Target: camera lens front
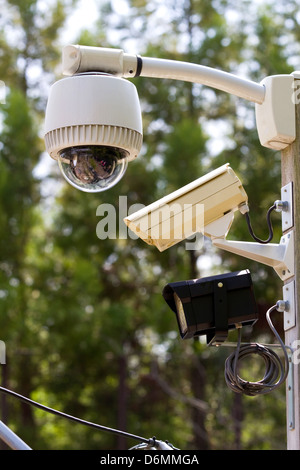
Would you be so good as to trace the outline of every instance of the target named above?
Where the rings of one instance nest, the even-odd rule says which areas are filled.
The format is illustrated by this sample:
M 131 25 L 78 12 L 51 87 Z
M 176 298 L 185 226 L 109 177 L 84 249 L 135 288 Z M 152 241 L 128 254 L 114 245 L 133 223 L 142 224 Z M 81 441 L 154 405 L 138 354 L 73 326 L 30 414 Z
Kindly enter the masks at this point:
M 59 154 L 59 165 L 62 172 L 67 181 L 76 188 L 86 192 L 100 192 L 108 189 L 115 185 L 122 177 L 126 170 L 128 153 L 120 148 L 108 146 L 81 146 L 79 147 L 72 147 L 62 150 Z

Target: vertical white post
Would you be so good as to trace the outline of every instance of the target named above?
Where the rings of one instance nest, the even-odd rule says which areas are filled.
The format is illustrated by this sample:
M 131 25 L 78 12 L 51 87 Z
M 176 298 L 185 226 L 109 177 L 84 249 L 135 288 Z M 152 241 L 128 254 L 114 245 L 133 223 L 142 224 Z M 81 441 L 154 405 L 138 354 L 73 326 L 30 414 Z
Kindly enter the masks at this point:
M 300 104 L 296 104 L 296 140 L 281 153 L 282 188 L 292 182 L 293 194 L 293 222 L 292 229 L 294 233 L 294 276 L 285 281 L 283 289 L 284 291 L 289 289 L 289 285 L 292 285 L 294 289 L 294 301 L 295 317 L 291 327 L 287 324 L 285 334 L 285 344 L 293 349 L 298 346 L 300 327 L 300 313 L 299 309 L 300 303 L 300 127 Z M 299 406 L 300 384 L 300 365 L 294 360 L 292 354 L 292 359 L 290 365 L 293 369 L 292 381 L 287 381 L 287 449 L 292 450 L 300 450 L 300 410 Z M 296 86 L 300 88 L 300 80 L 295 80 Z M 298 96 L 296 87 L 294 97 Z

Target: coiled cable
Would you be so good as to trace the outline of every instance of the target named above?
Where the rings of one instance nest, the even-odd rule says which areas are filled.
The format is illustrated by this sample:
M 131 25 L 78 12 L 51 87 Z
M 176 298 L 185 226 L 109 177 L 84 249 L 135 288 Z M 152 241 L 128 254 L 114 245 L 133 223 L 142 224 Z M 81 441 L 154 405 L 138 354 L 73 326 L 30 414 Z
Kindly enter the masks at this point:
M 266 394 L 277 388 L 286 380 L 289 369 L 289 361 L 287 351 L 285 346 L 274 326 L 271 320 L 270 316 L 273 311 L 277 309 L 277 303 L 267 311 L 266 318 L 271 329 L 277 338 L 284 353 L 284 363 L 273 350 L 263 345 L 256 343 L 241 344 L 241 329 L 239 327 L 237 347 L 235 351 L 229 356 L 225 362 L 225 380 L 228 387 L 237 393 L 253 396 Z M 254 382 L 244 380 L 239 376 L 238 371 L 239 362 L 248 356 L 256 354 L 262 357 L 265 363 L 265 374 L 262 380 Z

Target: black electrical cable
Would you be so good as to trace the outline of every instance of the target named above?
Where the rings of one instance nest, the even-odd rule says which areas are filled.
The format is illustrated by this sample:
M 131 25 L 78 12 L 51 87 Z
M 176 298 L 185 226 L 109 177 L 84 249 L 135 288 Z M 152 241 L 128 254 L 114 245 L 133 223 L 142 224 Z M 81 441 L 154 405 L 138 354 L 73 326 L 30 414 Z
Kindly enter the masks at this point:
M 98 429 L 103 431 L 125 436 L 125 437 L 135 439 L 153 446 L 155 446 L 155 438 L 148 439 L 132 434 L 122 431 L 111 428 L 88 421 L 76 417 L 54 409 L 41 404 L 17 393 L 1 386 L 0 387 L 0 392 L 10 395 L 28 404 L 36 407 L 42 410 L 64 418 L 66 418 L 72 421 Z
M 247 211 L 245 214 L 246 219 L 249 231 L 254 240 L 262 244 L 266 244 L 270 242 L 272 240 L 273 236 L 273 229 L 270 216 L 272 211 L 275 210 L 276 206 L 274 203 L 269 209 L 266 216 L 267 220 L 267 223 L 269 231 L 269 235 L 267 239 L 266 240 L 262 240 L 255 235 L 254 233 L 251 225 L 249 213 Z
M 225 362 L 225 380 L 227 384 L 234 392 L 251 396 L 266 394 L 277 388 L 286 380 L 289 369 L 289 361 L 287 351 L 285 346 L 274 326 L 269 315 L 277 308 L 276 304 L 268 310 L 266 316 L 270 328 L 277 338 L 284 353 L 284 364 L 280 359 L 276 353 L 271 349 L 263 345 L 255 343 L 241 345 L 241 329 L 240 327 L 236 351 L 230 355 Z M 265 374 L 262 380 L 255 382 L 244 381 L 238 374 L 238 369 L 239 361 L 252 354 L 257 354 L 263 358 L 265 363 Z

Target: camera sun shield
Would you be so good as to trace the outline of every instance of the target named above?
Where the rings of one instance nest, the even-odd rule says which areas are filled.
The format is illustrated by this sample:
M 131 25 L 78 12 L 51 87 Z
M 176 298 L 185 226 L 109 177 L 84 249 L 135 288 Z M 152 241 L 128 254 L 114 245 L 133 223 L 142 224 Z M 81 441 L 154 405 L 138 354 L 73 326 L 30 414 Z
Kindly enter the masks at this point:
M 156 246 L 159 251 L 163 251 L 196 233 L 202 233 L 209 236 L 216 231 L 211 232 L 211 225 L 219 221 L 218 235 L 223 237 L 227 234 L 232 222 L 234 212 L 247 205 L 248 197 L 240 180 L 228 163 L 227 163 L 158 200 L 123 219 L 125 223 L 133 233 L 150 245 Z
M 167 284 L 164 288 L 162 294 L 169 307 L 175 312 L 180 333 L 182 339 L 187 339 L 199 336 L 206 335 L 208 345 L 216 345 L 226 341 L 228 335 L 228 331 L 241 326 L 254 325 L 258 318 L 258 311 L 254 295 L 251 275 L 249 270 L 235 272 L 193 280 L 181 281 Z

